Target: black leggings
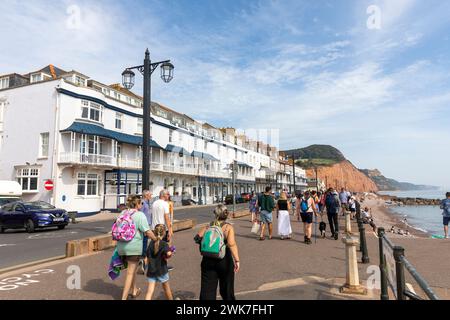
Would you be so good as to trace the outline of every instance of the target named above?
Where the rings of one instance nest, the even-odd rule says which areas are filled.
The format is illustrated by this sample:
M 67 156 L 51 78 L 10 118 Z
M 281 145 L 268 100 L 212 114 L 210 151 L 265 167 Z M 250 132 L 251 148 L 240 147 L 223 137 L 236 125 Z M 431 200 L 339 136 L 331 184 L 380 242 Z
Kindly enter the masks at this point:
M 328 219 L 330 226 L 330 230 L 332 234 L 333 235 L 338 232 L 339 232 L 338 215 L 338 213 L 327 213 Z
M 221 260 L 205 257 L 203 259 L 201 265 L 201 285 L 200 300 L 216 300 L 217 292 L 217 286 L 219 283 L 221 297 L 225 301 L 235 300 L 234 289 L 234 265 L 231 253 L 227 250 L 227 255 Z

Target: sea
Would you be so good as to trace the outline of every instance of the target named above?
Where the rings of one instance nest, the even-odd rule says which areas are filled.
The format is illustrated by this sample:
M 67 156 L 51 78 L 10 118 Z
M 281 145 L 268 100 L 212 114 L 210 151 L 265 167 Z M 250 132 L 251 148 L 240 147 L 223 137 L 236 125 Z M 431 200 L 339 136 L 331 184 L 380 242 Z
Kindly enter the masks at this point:
M 409 226 L 416 229 L 427 233 L 430 235 L 443 235 L 442 210 L 437 206 L 389 206 L 390 210 L 402 220 L 406 218 Z M 380 191 L 379 194 L 384 195 L 388 195 L 406 198 L 406 197 L 413 198 L 436 199 L 445 199 L 445 193 L 450 190 L 444 189 L 438 190 L 425 190 L 403 191 Z

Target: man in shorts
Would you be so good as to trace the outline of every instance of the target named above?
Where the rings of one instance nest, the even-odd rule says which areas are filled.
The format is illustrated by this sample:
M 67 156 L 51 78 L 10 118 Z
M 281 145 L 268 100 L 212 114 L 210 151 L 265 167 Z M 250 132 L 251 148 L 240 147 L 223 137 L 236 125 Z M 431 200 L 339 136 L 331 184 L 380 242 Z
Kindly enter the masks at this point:
M 447 192 L 446 195 L 446 199 L 442 200 L 440 207 L 443 211 L 442 216 L 443 214 L 443 219 L 444 229 L 445 239 L 448 239 L 448 227 L 450 220 L 450 192 Z
M 269 230 L 269 239 L 272 239 L 273 225 L 273 221 L 272 212 L 275 207 L 275 202 L 273 197 L 271 193 L 272 189 L 269 185 L 265 190 L 265 193 L 260 196 L 258 200 L 258 203 L 260 210 L 261 229 L 260 240 L 265 240 L 265 234 L 264 236 L 265 231 L 266 223 Z

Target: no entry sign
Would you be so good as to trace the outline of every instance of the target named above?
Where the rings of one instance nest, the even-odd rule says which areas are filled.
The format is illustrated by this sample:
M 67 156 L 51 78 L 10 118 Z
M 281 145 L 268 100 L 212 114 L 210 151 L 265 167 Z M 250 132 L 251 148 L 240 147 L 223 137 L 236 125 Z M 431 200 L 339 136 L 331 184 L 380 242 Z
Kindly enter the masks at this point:
M 46 180 L 44 184 L 44 188 L 48 191 L 54 190 L 53 189 L 53 181 L 51 180 Z

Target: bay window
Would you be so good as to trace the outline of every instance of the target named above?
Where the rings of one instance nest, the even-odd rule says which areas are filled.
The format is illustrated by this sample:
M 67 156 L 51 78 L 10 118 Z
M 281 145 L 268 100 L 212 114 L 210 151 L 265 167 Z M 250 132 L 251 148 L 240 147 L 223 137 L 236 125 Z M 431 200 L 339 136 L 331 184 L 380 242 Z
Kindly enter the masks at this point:
M 90 120 L 98 122 L 102 122 L 103 111 L 103 107 L 99 104 L 89 101 L 83 100 L 81 101 L 82 107 L 82 111 L 81 118 Z

